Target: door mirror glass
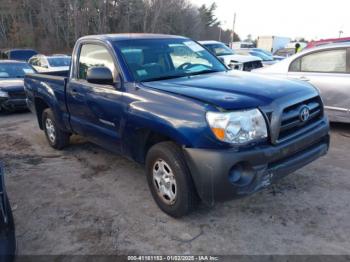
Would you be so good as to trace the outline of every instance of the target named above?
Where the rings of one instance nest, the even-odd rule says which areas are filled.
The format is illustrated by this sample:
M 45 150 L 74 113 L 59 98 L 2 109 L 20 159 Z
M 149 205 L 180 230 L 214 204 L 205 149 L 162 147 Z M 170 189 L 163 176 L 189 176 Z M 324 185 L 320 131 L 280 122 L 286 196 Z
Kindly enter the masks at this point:
M 105 85 L 113 85 L 114 81 L 113 82 L 113 77 L 112 73 L 110 69 L 106 67 L 93 67 L 88 69 L 86 78 L 89 83 Z

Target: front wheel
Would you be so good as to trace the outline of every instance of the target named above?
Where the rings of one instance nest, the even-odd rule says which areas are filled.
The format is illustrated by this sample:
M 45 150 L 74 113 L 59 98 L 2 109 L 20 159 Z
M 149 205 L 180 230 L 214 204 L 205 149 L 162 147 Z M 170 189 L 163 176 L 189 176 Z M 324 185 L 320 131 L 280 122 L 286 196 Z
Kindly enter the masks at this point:
M 146 158 L 146 167 L 148 184 L 154 199 L 157 204 L 164 212 L 173 217 L 181 217 L 191 212 L 195 208 L 199 201 L 192 179 L 181 150 L 177 145 L 171 142 L 162 142 L 152 147 L 149 151 Z
M 70 134 L 59 129 L 56 123 L 56 121 L 53 113 L 51 109 L 45 109 L 42 115 L 42 121 L 46 137 L 51 147 L 60 150 L 67 146 L 69 143 Z

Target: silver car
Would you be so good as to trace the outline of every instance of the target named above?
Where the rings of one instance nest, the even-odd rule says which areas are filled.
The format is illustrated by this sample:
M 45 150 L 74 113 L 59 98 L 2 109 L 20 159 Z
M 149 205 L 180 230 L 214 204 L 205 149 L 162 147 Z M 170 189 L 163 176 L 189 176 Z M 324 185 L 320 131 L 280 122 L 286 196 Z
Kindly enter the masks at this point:
M 319 89 L 324 102 L 326 111 L 328 114 L 330 121 L 337 122 L 343 122 L 350 123 L 350 43 L 325 45 L 310 49 L 307 49 L 288 58 L 272 66 L 258 70 L 253 71 L 259 73 L 294 78 L 304 81 L 310 82 L 314 86 Z

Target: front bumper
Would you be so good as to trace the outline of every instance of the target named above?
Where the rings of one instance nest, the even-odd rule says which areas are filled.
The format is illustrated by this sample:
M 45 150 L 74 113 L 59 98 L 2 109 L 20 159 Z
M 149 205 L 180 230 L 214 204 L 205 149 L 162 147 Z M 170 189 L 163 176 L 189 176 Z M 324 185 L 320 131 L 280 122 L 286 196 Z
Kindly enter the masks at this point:
M 212 205 L 217 201 L 226 200 L 251 194 L 260 190 L 270 185 L 279 179 L 306 165 L 327 153 L 330 141 L 329 134 L 329 125 L 326 118 L 319 123 L 318 127 L 289 141 L 276 145 L 257 146 L 253 148 L 242 150 L 233 149 L 223 150 L 210 150 L 204 149 L 184 148 L 184 153 L 194 181 L 198 194 L 205 203 Z
M 27 108 L 26 99 L 24 98 L 16 99 L 10 98 L 0 98 L 0 111 L 2 110 L 11 111 L 24 110 L 29 108 Z

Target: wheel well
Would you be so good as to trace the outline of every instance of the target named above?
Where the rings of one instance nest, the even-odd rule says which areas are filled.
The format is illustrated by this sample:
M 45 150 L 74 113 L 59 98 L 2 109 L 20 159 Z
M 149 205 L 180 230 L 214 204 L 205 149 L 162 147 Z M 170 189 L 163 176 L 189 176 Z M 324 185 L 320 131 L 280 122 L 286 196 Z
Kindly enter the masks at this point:
M 35 98 L 35 106 L 38 122 L 40 129 L 43 129 L 42 116 L 43 111 L 48 108 L 49 108 L 48 104 L 43 100 L 39 98 Z
M 154 132 L 150 132 L 147 137 L 146 142 L 144 146 L 143 162 L 145 161 L 147 154 L 150 148 L 156 144 L 162 142 L 168 141 L 172 141 L 176 143 L 175 141 L 174 141 L 170 138 L 161 134 Z

